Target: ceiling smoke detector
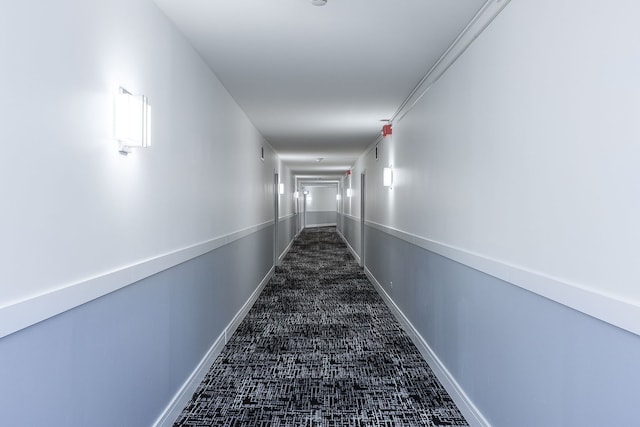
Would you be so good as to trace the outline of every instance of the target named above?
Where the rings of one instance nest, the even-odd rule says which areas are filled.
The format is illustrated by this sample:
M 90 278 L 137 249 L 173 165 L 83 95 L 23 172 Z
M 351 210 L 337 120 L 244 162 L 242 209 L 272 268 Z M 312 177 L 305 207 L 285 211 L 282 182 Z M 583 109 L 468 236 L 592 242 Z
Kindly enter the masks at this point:
M 311 0 L 311 4 L 315 6 L 322 6 L 326 5 L 327 1 L 328 0 Z

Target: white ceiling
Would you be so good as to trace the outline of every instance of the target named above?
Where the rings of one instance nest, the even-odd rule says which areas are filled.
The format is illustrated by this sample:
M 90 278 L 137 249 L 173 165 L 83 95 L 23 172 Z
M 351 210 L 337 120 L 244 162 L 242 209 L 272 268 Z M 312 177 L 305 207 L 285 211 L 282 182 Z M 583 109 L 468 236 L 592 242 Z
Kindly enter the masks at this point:
M 331 0 L 323 7 L 312 6 L 309 0 L 154 0 L 192 43 L 262 134 L 295 173 L 344 173 L 364 150 L 378 138 L 382 125 L 380 120 L 390 118 L 427 72 L 482 7 L 486 0 Z

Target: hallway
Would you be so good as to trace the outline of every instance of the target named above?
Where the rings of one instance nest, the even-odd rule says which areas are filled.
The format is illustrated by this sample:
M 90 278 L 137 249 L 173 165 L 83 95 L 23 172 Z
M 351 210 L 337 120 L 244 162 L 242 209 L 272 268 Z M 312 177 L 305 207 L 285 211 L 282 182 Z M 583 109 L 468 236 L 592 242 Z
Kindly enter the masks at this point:
M 21 427 L 170 427 L 222 351 L 252 349 L 247 354 L 225 353 L 244 370 L 261 375 L 242 397 L 219 400 L 225 411 L 257 421 L 291 411 L 301 417 L 340 419 L 330 408 L 342 405 L 349 422 L 358 417 L 438 419 L 422 403 L 444 403 L 443 388 L 471 427 L 574 427 L 635 426 L 640 416 L 640 275 L 637 267 L 640 242 L 640 4 L 638 0 L 587 1 L 579 0 L 25 0 L 4 3 L 0 13 L 0 129 L 0 424 Z M 302 248 L 295 238 L 331 226 L 345 245 L 335 252 L 349 255 L 348 271 L 325 269 L 315 257 L 298 264 L 314 274 L 294 273 L 293 264 Z M 288 393 L 287 384 L 268 384 L 265 373 L 305 378 L 268 414 L 254 411 L 261 400 Z M 203 389 L 187 417 L 207 416 L 209 393 Z M 359 290 L 354 293 L 315 283 L 315 272 Z M 304 346 L 308 364 L 299 367 L 289 348 Z M 315 299 L 298 303 L 299 275 L 307 275 L 303 294 Z M 248 357 L 281 361 L 273 370 Z M 206 381 L 218 388 L 218 376 L 212 373 Z M 421 380 L 404 382 L 407 372 Z
M 296 239 L 287 255 L 196 391 L 175 425 L 185 427 L 208 426 L 337 426 L 466 426 L 464 419 L 449 396 L 353 258 L 334 227 L 305 229 Z

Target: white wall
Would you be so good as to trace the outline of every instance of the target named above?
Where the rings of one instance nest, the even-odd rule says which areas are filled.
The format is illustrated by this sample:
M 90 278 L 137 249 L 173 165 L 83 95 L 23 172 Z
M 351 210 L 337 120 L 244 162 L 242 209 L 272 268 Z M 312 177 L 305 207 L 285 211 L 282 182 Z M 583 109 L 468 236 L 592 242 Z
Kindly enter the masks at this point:
M 0 308 L 44 294 L 148 260 L 273 220 L 273 174 L 277 166 L 275 155 L 208 67 L 150 0 L 120 0 L 39 2 L 28 0 L 5 6 L 0 16 L 0 55 L 4 64 L 0 72 L 0 111 L 4 144 L 0 162 L 0 192 L 3 207 L 0 211 Z M 114 94 L 120 85 L 131 91 L 147 95 L 152 106 L 152 146 L 126 157 L 119 155 L 113 136 Z M 260 146 L 265 146 L 265 161 L 260 160 Z M 132 278 L 128 275 L 115 281 L 123 284 Z M 112 283 L 95 294 L 111 290 Z
M 317 187 L 311 186 L 304 188 L 310 192 L 306 199 L 307 204 L 306 208 L 308 212 L 328 212 L 337 210 L 337 201 L 336 197 L 337 193 L 337 187 Z M 311 201 L 309 198 L 311 195 Z
M 446 255 L 457 254 L 458 258 L 502 278 L 626 328 L 637 322 L 640 297 L 635 258 L 639 252 L 640 232 L 640 126 L 640 69 L 637 18 L 640 14 L 640 4 L 630 0 L 618 0 L 611 3 L 571 0 L 560 3 L 549 0 L 514 0 L 401 120 L 394 122 L 393 136 L 380 143 L 378 163 L 369 152 L 354 169 L 356 175 L 367 169 L 367 220 L 417 237 Z M 381 168 L 392 164 L 394 168 L 394 190 L 382 188 Z M 618 306 L 633 307 L 622 315 L 616 313 Z M 356 214 L 358 207 L 352 204 L 350 212 Z

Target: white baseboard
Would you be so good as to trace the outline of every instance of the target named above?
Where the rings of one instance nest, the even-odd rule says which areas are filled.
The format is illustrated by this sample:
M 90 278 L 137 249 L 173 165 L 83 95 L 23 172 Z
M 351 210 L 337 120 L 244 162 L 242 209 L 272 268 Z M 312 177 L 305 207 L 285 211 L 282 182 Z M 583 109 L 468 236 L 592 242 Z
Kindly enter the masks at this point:
M 249 298 L 216 340 L 185 382 L 172 399 L 163 412 L 153 425 L 155 427 L 169 427 L 173 426 L 174 422 L 180 415 L 183 409 L 188 403 L 200 384 L 204 379 L 218 355 L 219 355 L 226 344 L 243 320 L 274 273 L 275 269 L 273 266 Z
M 280 265 L 291 248 L 297 235 L 291 241 L 279 257 L 277 262 L 279 266 Z
M 384 289 L 369 269 L 365 268 L 365 273 L 394 315 L 404 328 L 438 379 L 454 401 L 461 412 L 471 427 L 491 427 L 489 423 L 474 404 L 444 365 L 433 351 L 428 344 Z
M 350 251 L 354 257 L 359 266 L 360 264 L 361 266 L 361 259 L 360 257 L 350 244 L 343 234 L 338 229 L 337 231 L 339 235 L 347 246 Z

